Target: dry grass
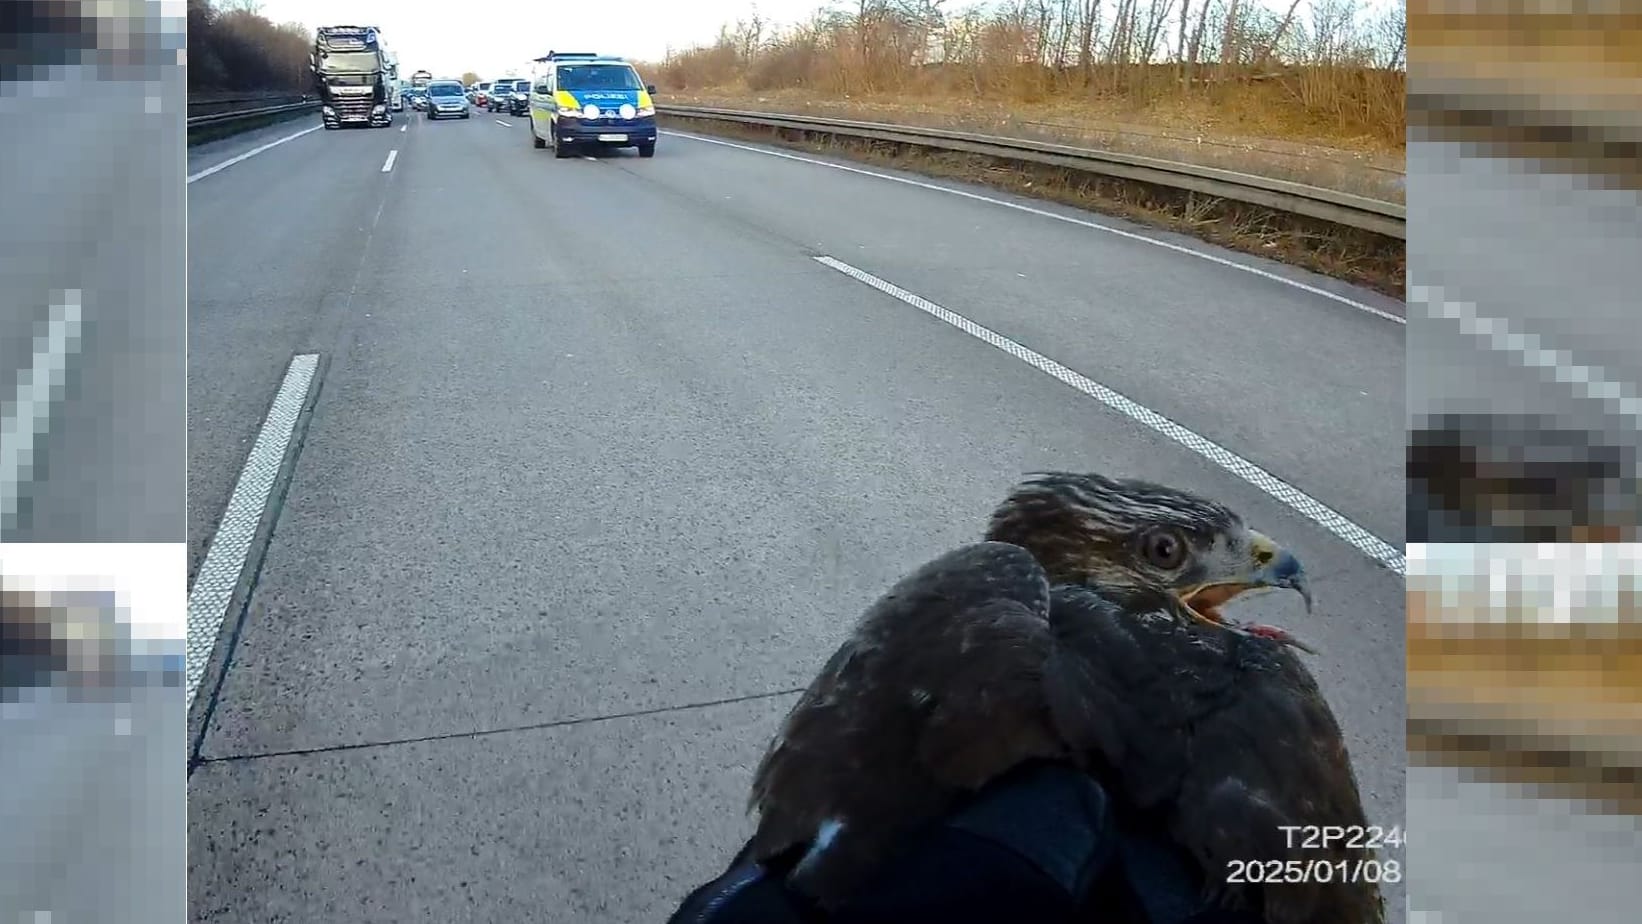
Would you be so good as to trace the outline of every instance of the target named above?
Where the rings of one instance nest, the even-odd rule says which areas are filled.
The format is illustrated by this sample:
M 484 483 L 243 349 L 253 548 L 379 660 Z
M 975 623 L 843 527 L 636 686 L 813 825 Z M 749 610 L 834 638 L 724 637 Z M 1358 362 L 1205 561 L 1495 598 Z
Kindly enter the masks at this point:
M 847 99 L 819 99 L 809 92 L 788 90 L 757 93 L 744 87 L 669 94 L 665 103 L 744 109 L 960 130 L 1122 152 L 1288 180 L 1394 202 L 1404 202 L 1402 145 L 1366 133 L 1348 136 L 1296 119 L 1284 125 L 1282 107 L 1261 102 L 1280 95 L 1282 89 L 1268 85 L 1235 85 L 1210 92 L 1157 99 L 1138 107 L 1123 99 L 1016 103 L 942 95 L 920 97 L 890 94 Z
M 756 17 L 723 29 L 718 42 L 681 51 L 643 69 L 661 89 L 663 102 L 954 129 L 1109 150 L 1278 178 L 1394 202 L 1405 200 L 1402 170 L 1406 119 L 1402 13 L 1399 7 L 1374 20 L 1355 7 L 1356 0 L 1313 0 L 1306 11 L 1277 0 L 1065 0 L 1055 3 L 991 0 L 961 11 L 924 0 L 853 0 L 791 28 L 773 29 Z M 1402 295 L 1403 242 L 1162 189 L 1064 171 L 854 142 L 827 141 L 823 149 L 1115 213 Z M 773 132 L 782 143 L 814 147 L 818 140 Z M 749 134 L 721 123 L 698 122 L 705 131 Z
M 1573 78 L 1642 79 L 1642 11 L 1608 15 L 1452 15 L 1428 11 L 1426 4 L 1411 4 L 1408 25 L 1414 36 L 1414 64 L 1432 60 L 1484 63 L 1532 69 L 1543 74 Z
M 1539 160 L 1566 172 L 1586 175 L 1599 184 L 1636 190 L 1642 187 L 1642 12 L 1612 15 L 1453 16 L 1436 14 L 1416 5 L 1410 13 L 1416 52 L 1411 63 L 1416 88 L 1461 87 L 1495 101 L 1481 111 L 1463 110 L 1442 96 L 1411 109 L 1409 122 L 1444 138 L 1472 143 L 1506 156 Z
M 1373 19 L 1349 0 L 1314 0 L 1305 11 L 1280 0 L 1146 0 L 1035 2 L 1000 0 L 925 18 L 935 4 L 913 0 L 858 0 L 794 27 L 776 31 L 755 17 L 725 28 L 716 43 L 679 52 L 646 69 L 673 102 L 945 127 L 1107 149 L 1279 178 L 1400 202 L 1405 128 L 1404 29 L 1400 8 Z
M 1404 298 L 1405 242 L 1257 207 L 1127 180 L 1114 179 L 1043 165 L 998 161 L 991 158 L 870 141 L 858 141 L 826 136 L 812 137 L 799 132 L 665 116 L 665 121 L 695 130 L 859 160 L 929 175 L 985 184 L 998 189 L 1127 218 L 1155 227 L 1176 231 L 1247 253 L 1300 266 L 1329 276 L 1367 286 L 1397 298 Z
M 1439 623 L 1428 618 L 1427 607 L 1436 605 L 1422 593 L 1410 591 L 1407 636 L 1410 756 L 1419 763 L 1468 769 L 1498 781 L 1534 787 L 1544 792 L 1608 801 L 1631 813 L 1642 813 L 1642 622 L 1631 612 L 1631 622 L 1614 625 L 1494 625 Z

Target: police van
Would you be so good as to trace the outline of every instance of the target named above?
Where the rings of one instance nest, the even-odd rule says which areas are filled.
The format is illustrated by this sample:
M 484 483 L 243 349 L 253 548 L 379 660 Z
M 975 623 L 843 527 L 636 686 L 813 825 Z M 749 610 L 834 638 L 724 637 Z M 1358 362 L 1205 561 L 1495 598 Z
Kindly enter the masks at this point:
M 531 135 L 535 148 L 552 147 L 557 158 L 569 157 L 579 148 L 637 148 L 641 157 L 654 157 L 657 134 L 653 85 L 644 84 L 635 68 L 624 59 L 588 53 L 551 52 L 534 60 L 529 101 Z

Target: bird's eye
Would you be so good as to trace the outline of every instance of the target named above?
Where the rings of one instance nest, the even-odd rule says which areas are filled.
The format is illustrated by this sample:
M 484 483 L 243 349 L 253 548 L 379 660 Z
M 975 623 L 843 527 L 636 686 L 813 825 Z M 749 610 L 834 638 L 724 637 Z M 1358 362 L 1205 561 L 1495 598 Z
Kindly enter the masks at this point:
M 1143 554 L 1150 564 L 1161 569 L 1170 570 L 1178 568 L 1184 563 L 1187 552 L 1187 544 L 1179 534 L 1171 530 L 1157 530 L 1147 534 L 1143 539 Z

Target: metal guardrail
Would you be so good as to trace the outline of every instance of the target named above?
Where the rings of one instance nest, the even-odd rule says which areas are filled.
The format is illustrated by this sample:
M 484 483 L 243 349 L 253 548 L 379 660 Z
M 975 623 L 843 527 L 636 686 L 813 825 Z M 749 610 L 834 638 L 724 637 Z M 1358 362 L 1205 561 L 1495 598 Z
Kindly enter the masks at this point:
M 305 100 L 309 98 L 306 94 L 290 92 L 264 92 L 233 95 L 226 94 L 214 95 L 208 94 L 190 95 L 187 101 L 188 109 L 222 106 L 231 107 L 246 104 L 256 104 L 271 105 Z
M 658 105 L 658 114 L 880 141 L 1059 167 L 1094 174 L 1132 180 L 1263 207 L 1406 240 L 1404 205 L 1362 196 L 1228 170 L 1039 141 L 929 128 L 706 107 Z
M 189 117 L 186 126 L 191 129 L 209 126 L 220 126 L 242 121 L 254 120 L 274 115 L 307 111 L 317 111 L 321 105 L 318 100 L 306 100 L 299 102 L 237 110 Z

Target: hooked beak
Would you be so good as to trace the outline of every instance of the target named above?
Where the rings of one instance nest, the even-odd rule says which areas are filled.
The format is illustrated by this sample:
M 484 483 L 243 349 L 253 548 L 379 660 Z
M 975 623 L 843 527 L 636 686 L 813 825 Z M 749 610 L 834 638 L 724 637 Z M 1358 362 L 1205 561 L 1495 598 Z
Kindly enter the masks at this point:
M 1302 598 L 1308 615 L 1312 614 L 1314 603 L 1306 574 L 1298 558 L 1263 533 L 1250 530 L 1249 559 L 1239 572 L 1187 589 L 1180 597 L 1190 615 L 1198 621 L 1224 628 L 1229 626 L 1219 612 L 1219 608 L 1238 596 L 1252 590 L 1270 588 L 1295 590 Z
M 1307 578 L 1301 563 L 1293 554 L 1263 534 L 1251 531 L 1253 535 L 1254 558 L 1258 561 L 1264 560 L 1265 564 L 1258 566 L 1251 576 L 1251 586 L 1294 590 L 1301 596 L 1308 616 L 1313 612 L 1314 602 Z

